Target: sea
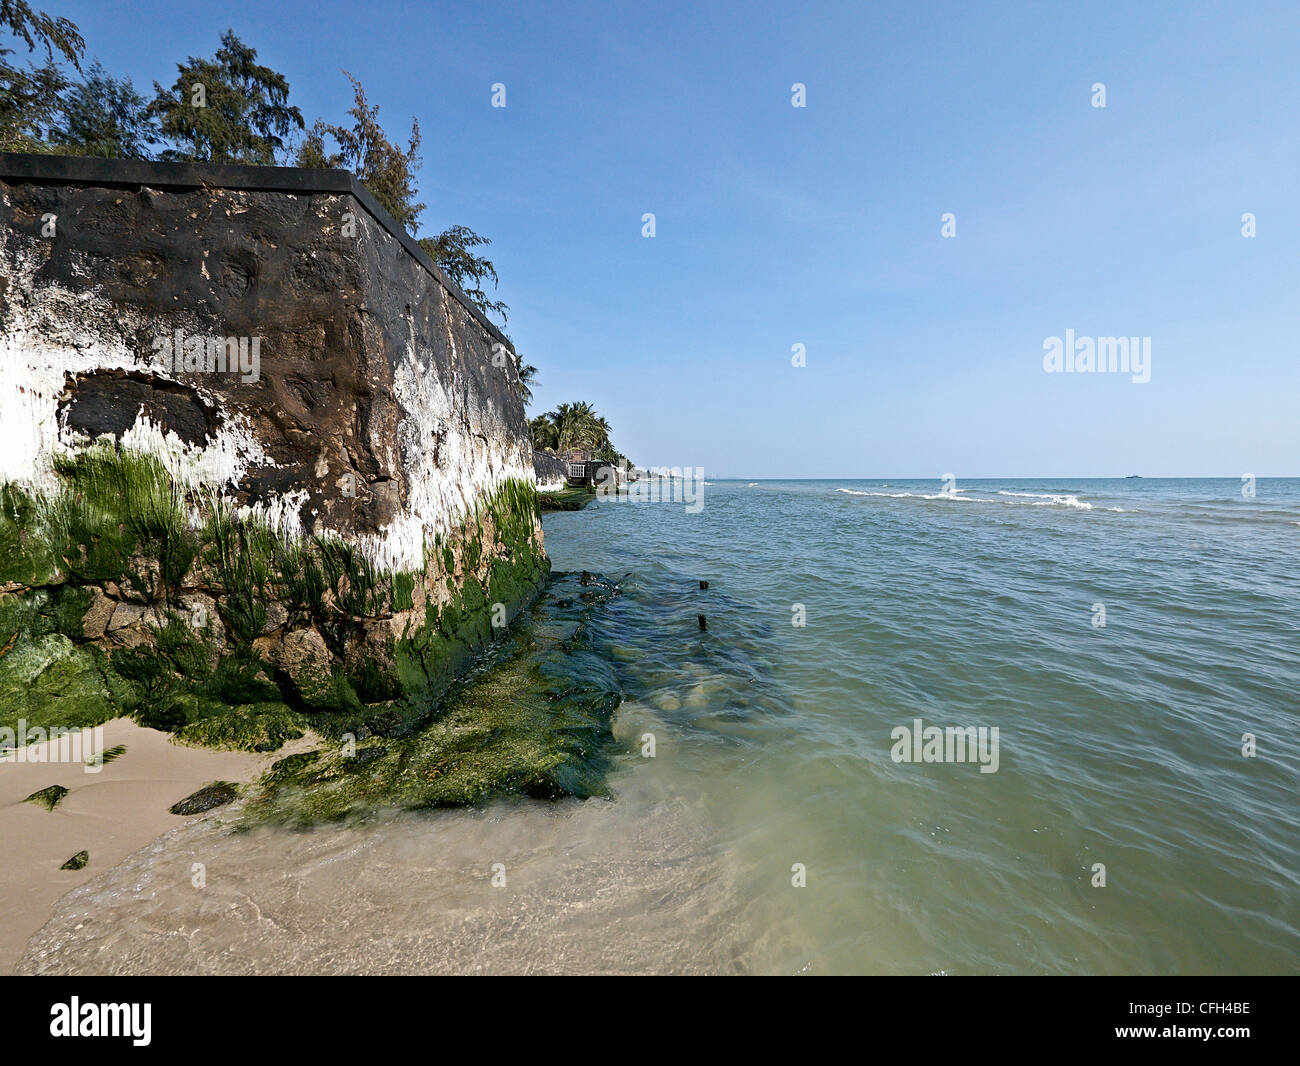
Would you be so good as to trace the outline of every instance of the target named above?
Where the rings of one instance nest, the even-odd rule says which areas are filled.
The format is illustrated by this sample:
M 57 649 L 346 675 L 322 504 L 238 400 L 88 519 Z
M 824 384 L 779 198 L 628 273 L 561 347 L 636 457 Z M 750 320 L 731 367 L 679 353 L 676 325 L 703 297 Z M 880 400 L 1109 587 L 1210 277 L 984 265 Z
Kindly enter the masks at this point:
M 881 480 L 706 480 L 697 500 L 600 497 L 585 510 L 545 516 L 546 545 L 557 574 L 587 572 L 618 591 L 587 616 L 584 638 L 622 697 L 613 724 L 607 795 L 582 800 L 504 797 L 472 810 L 382 813 L 359 824 L 233 833 L 210 821 L 185 826 L 65 897 L 20 964 L 20 972 L 1002 974 L 1298 974 L 1300 957 L 1300 479 L 1099 479 Z M 194 862 L 209 870 L 202 892 L 191 884 Z

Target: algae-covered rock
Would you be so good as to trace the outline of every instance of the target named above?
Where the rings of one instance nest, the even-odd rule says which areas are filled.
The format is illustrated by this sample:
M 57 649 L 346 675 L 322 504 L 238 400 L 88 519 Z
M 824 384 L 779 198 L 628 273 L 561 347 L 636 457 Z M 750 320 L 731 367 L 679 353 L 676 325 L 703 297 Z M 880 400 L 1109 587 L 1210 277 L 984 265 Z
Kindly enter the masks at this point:
M 158 608 L 134 603 L 118 602 L 106 626 L 106 635 L 114 644 L 131 647 L 154 643 L 154 637 L 158 630 L 169 624 L 169 618 L 164 611 Z
M 169 807 L 170 813 L 183 816 L 199 814 L 231 802 L 235 799 L 238 793 L 238 787 L 232 783 L 219 781 L 207 785 Z
M 266 620 L 260 632 L 264 637 L 282 629 L 289 622 L 289 616 L 285 607 L 280 603 L 273 601 L 266 605 Z
M 195 746 L 257 752 L 275 751 L 287 741 L 300 738 L 306 727 L 306 717 L 281 703 L 266 702 L 233 706 L 216 706 L 204 713 L 200 708 L 185 716 L 194 718 L 175 727 L 174 739 L 179 743 Z
M 214 651 L 219 653 L 227 650 L 227 635 L 221 619 L 219 606 L 215 598 L 203 593 L 189 592 L 177 597 L 179 612 L 186 620 L 188 627 L 197 634 L 201 634 Z
M 49 633 L 29 640 L 19 640 L 0 660 L 0 720 L 7 724 L 24 718 L 29 726 L 83 727 L 96 725 L 123 713 L 126 708 L 125 693 L 108 675 L 106 658 L 96 648 L 76 645 L 63 634 Z
M 292 754 L 274 762 L 268 772 L 267 779 L 275 779 L 286 780 L 320 758 L 322 752 L 316 751 L 307 751 Z
M 314 628 L 290 631 L 282 636 L 261 636 L 253 642 L 253 648 L 264 660 L 283 673 L 292 686 L 294 695 L 308 707 L 328 705 L 332 694 L 331 677 L 333 666 L 330 651 L 321 633 Z
M 582 510 L 596 498 L 594 492 L 584 487 L 567 487 L 563 489 L 539 493 L 539 501 L 542 511 L 547 512 Z
M 25 798 L 23 802 L 35 803 L 43 806 L 49 811 L 53 811 L 69 792 L 68 788 L 55 784 L 33 793 Z
M 382 807 L 416 808 L 467 805 L 510 794 L 546 799 L 607 796 L 606 775 L 612 742 L 611 721 L 621 699 L 610 667 L 587 647 L 582 624 L 583 617 L 600 608 L 616 590 L 592 577 L 586 602 L 573 594 L 579 578 L 565 574 L 476 674 L 461 682 L 416 731 L 359 745 L 328 744 L 320 750 L 280 759 L 263 778 L 244 817 L 250 822 L 267 820 L 299 826 L 357 815 Z
M 64 862 L 60 867 L 61 870 L 81 870 L 88 864 L 89 858 L 88 850 L 82 850 L 77 853 Z

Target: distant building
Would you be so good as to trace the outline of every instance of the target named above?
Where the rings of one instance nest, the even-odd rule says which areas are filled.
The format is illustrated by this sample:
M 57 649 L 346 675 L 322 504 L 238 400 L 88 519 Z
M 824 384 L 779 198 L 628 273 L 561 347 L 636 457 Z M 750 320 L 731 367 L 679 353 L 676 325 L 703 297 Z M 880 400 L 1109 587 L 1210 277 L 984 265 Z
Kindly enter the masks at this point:
M 578 449 L 569 449 L 559 452 L 557 459 L 564 464 L 568 482 L 572 485 L 603 485 L 609 487 L 616 485 L 618 479 L 618 467 L 608 460 L 592 458 L 590 451 Z
M 588 469 L 593 464 L 588 451 L 576 449 L 568 449 L 560 452 L 559 457 L 566 465 L 569 484 L 590 484 L 593 480 L 593 472 Z

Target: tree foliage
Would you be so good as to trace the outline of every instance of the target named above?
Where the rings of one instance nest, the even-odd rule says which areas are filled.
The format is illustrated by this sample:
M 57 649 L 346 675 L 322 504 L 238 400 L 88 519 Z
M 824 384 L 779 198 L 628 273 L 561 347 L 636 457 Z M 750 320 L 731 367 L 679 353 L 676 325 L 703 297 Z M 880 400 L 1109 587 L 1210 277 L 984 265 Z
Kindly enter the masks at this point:
M 501 301 L 490 298 L 483 286 L 489 279 L 495 289 L 499 281 L 494 265 L 491 261 L 472 252 L 473 248 L 490 244 L 490 239 L 480 236 L 466 226 L 456 224 L 434 238 L 423 238 L 418 243 L 446 274 L 485 315 L 498 314 L 503 322 L 507 321 L 508 305 Z M 530 391 L 526 399 L 532 399 Z
M 62 151 L 72 154 L 113 158 L 150 159 L 150 144 L 158 139 L 158 130 L 148 115 L 145 100 L 134 88 L 130 78 L 116 79 L 106 72 L 97 59 L 81 81 L 70 86 L 64 94 L 61 118 L 50 130 L 50 141 Z
M 531 386 L 540 383 L 537 378 L 537 368 L 533 365 L 521 362 L 518 371 L 519 377 L 518 388 L 525 405 L 530 404 L 534 398 Z
M 33 10 L 25 0 L 0 0 L 0 25 L 9 30 L 13 35 L 26 43 L 29 52 L 34 51 L 39 44 L 45 48 L 47 61 L 53 61 L 56 49 L 69 62 L 80 70 L 80 58 L 84 50 L 84 40 L 75 24 L 65 18 L 57 18 Z
M 354 102 L 348 113 L 353 119 L 351 126 L 332 124 L 317 119 L 297 153 L 297 166 L 313 168 L 347 168 L 368 188 L 384 209 L 413 236 L 425 205 L 416 201 L 414 170 L 420 163 L 419 150 L 421 138 L 418 120 L 414 119 L 406 150 L 389 140 L 378 120 L 379 106 L 368 104 L 364 89 L 360 82 L 348 72 L 343 71 L 353 86 Z M 338 145 L 335 152 L 326 152 L 326 136 Z
M 177 65 L 178 77 L 170 89 L 154 82 L 155 96 L 148 109 L 149 116 L 157 122 L 163 136 L 173 145 L 160 154 L 161 160 L 272 165 L 291 130 L 305 126 L 300 110 L 288 104 L 289 84 L 284 75 L 256 62 L 257 51 L 243 43 L 230 29 L 221 36 L 221 45 L 213 58 L 189 57 L 185 63 Z
M 79 70 L 84 41 L 76 26 L 66 18 L 57 18 L 33 10 L 25 0 L 0 0 L 0 26 L 26 45 L 29 54 L 41 46 L 45 52 L 45 61 L 18 67 L 8 61 L 15 49 L 0 46 L 0 151 L 49 151 L 45 138 L 61 107 L 60 95 L 69 83 L 55 58 L 55 52 Z

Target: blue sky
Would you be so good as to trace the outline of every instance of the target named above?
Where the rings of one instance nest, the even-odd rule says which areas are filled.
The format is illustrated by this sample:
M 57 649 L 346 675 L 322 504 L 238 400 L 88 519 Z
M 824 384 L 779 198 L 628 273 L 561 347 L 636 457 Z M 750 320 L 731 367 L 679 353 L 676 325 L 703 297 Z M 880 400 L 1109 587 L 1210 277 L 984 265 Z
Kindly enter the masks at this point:
M 172 81 L 184 55 L 211 55 L 228 25 L 287 78 L 306 119 L 340 120 L 351 101 L 343 67 L 360 78 L 391 136 L 419 117 L 425 138 L 420 186 L 426 232 L 461 222 L 492 238 L 512 338 L 543 379 L 531 412 L 586 398 L 612 421 L 617 446 L 639 463 L 702 466 L 708 476 L 921 476 L 1300 475 L 1300 209 L 1297 205 L 1300 8 L 1293 3 L 906 3 L 333 3 L 210 3 L 43 0 L 36 6 L 72 18 L 109 71 L 130 74 L 140 89 Z M 1069 328 L 1081 336 L 1151 336 L 1151 381 L 1135 385 L 1127 375 L 1046 374 L 1042 343 Z M 943 213 L 956 214 L 957 237 L 940 237 Z M 505 83 L 507 107 L 491 107 L 491 85 Z M 807 107 L 791 107 L 793 83 L 807 85 Z M 641 237 L 643 213 L 656 214 L 656 237 Z M 1256 215 L 1257 237 L 1241 236 L 1243 213 Z M 1106 108 L 1092 107 L 1093 83 L 1106 84 Z M 805 345 L 807 366 L 790 365 L 795 343 Z

